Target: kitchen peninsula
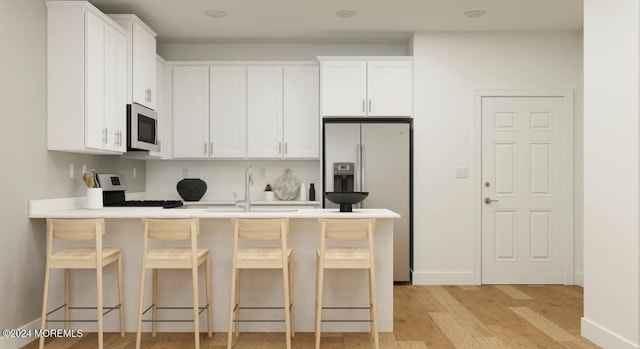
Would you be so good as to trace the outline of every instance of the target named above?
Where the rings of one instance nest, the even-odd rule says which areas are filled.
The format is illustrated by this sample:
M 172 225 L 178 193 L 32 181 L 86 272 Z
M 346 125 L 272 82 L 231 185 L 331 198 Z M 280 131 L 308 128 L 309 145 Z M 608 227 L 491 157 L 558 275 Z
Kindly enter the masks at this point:
M 127 332 L 135 332 L 141 261 L 142 235 L 141 218 L 200 218 L 199 247 L 210 249 L 214 332 L 225 332 L 227 328 L 232 239 L 230 218 L 290 218 L 288 245 L 294 252 L 294 273 L 295 327 L 298 332 L 314 332 L 315 278 L 316 249 L 319 245 L 317 218 L 353 219 L 376 218 L 376 274 L 379 328 L 381 332 L 393 332 L 393 221 L 401 216 L 387 209 L 355 209 L 350 213 L 342 213 L 335 209 L 284 209 L 276 207 L 245 212 L 235 209 L 200 208 L 180 209 L 112 207 L 95 210 L 82 209 L 82 198 L 69 199 L 39 200 L 30 202 L 29 215 L 31 219 L 57 218 L 62 219 L 106 218 L 106 233 L 103 240 L 104 247 L 121 247 L 123 252 L 125 301 L 125 326 Z M 346 270 L 328 272 L 325 277 L 325 305 L 330 306 L 367 306 L 368 293 L 366 272 Z M 248 282 L 252 287 L 243 287 L 241 298 L 245 306 L 282 306 L 282 285 L 277 276 L 269 271 L 250 270 L 242 273 L 242 282 Z M 164 306 L 190 306 L 192 302 L 189 273 L 178 270 L 162 270 L 159 274 L 159 305 Z M 95 304 L 95 273 L 80 271 L 72 272 L 71 293 L 72 303 L 79 306 Z M 117 304 L 116 277 L 115 268 L 107 267 L 104 272 L 104 306 Z M 63 302 L 63 271 L 53 271 L 50 289 L 51 310 Z M 339 323 L 323 323 L 323 332 L 369 332 L 369 323 Z M 368 319 L 368 310 L 333 310 L 325 313 L 325 319 Z M 265 332 L 282 332 L 282 323 L 242 323 L 240 331 Z M 243 315 L 246 319 L 282 319 L 282 310 L 264 310 L 254 313 L 247 309 Z M 158 331 L 192 332 L 192 323 L 159 323 Z M 158 313 L 160 318 L 191 318 L 190 310 L 171 310 Z M 110 314 L 105 317 L 105 332 L 118 332 L 118 316 Z M 95 332 L 94 324 L 74 323 L 73 327 Z M 77 318 L 94 316 L 93 312 L 78 311 Z M 56 246 L 64 247 L 67 242 L 56 240 Z M 143 324 L 143 331 L 150 331 L 150 324 Z M 147 273 L 146 285 L 150 285 L 150 273 Z M 202 286 L 200 294 L 202 305 L 204 293 Z M 200 329 L 205 331 L 206 324 L 202 321 Z M 203 277 L 204 270 L 200 270 L 199 278 Z M 77 246 L 78 242 L 67 245 Z M 147 287 L 148 295 L 152 291 Z

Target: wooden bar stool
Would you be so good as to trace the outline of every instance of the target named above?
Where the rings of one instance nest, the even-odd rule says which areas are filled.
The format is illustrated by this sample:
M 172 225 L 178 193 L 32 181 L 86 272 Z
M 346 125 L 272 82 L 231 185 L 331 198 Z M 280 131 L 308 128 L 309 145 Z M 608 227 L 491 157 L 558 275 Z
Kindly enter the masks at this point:
M 320 349 L 320 344 L 322 313 L 322 309 L 369 309 L 371 319 L 362 321 L 371 323 L 371 333 L 374 338 L 374 348 L 379 349 L 376 297 L 375 286 L 375 254 L 374 241 L 375 219 L 364 219 L 360 220 L 348 219 L 319 219 L 320 233 L 320 247 L 317 252 L 316 301 L 315 348 Z M 323 307 L 323 297 L 324 275 L 325 269 L 363 269 L 368 270 L 369 278 L 369 307 Z M 326 248 L 326 240 L 353 241 L 367 241 L 367 247 Z M 329 320 L 333 322 L 341 322 L 341 320 Z M 353 322 L 359 320 L 348 320 L 347 322 Z
M 260 219 L 232 219 L 233 231 L 232 271 L 228 333 L 228 341 L 227 348 L 231 349 L 235 321 L 236 337 L 239 337 L 239 322 L 251 322 L 255 320 L 240 320 L 239 309 L 284 309 L 285 317 L 286 348 L 291 349 L 291 339 L 295 334 L 294 328 L 293 301 L 293 277 L 292 250 L 287 247 L 288 219 L 274 219 L 270 220 Z M 240 273 L 241 269 L 282 269 L 284 297 L 284 307 L 240 307 Z M 238 248 L 240 239 L 257 241 L 280 240 L 280 247 Z M 263 322 L 267 320 L 259 320 Z
M 123 293 L 122 274 L 122 257 L 120 248 L 102 248 L 102 236 L 105 232 L 105 223 L 103 219 L 69 220 L 47 219 L 48 232 L 47 237 L 47 252 L 44 287 L 42 312 L 41 329 L 45 329 L 47 316 L 60 309 L 65 308 L 65 320 L 48 320 L 48 322 L 65 322 L 65 329 L 69 329 L 69 322 L 98 322 L 98 348 L 103 349 L 103 316 L 115 309 L 119 309 L 120 321 L 120 335 L 125 336 L 124 324 Z M 70 307 L 70 269 L 96 269 L 97 279 L 97 307 Z M 65 269 L 65 304 L 47 313 L 49 281 L 51 269 Z M 117 275 L 119 304 L 112 307 L 103 307 L 103 267 L 117 261 Z M 65 248 L 53 253 L 53 239 L 76 241 L 95 240 L 95 247 L 87 248 Z M 70 309 L 97 309 L 97 320 L 69 320 Z M 39 344 L 40 349 L 44 347 L 44 337 L 40 337 Z
M 136 343 L 136 349 L 140 348 L 141 340 L 142 322 L 152 322 L 152 336 L 156 337 L 157 322 L 182 322 L 186 320 L 157 320 L 157 309 L 193 309 L 194 323 L 195 349 L 199 348 L 199 316 L 206 308 L 207 314 L 208 337 L 212 337 L 212 320 L 209 249 L 197 249 L 197 236 L 199 232 L 199 219 L 143 219 L 144 233 L 142 267 L 140 286 Z M 190 269 L 192 274 L 193 307 L 157 307 L 157 291 L 158 269 Z M 156 248 L 148 250 L 148 239 L 167 241 L 177 241 L 190 240 L 190 248 Z M 198 267 L 204 263 L 205 269 L 206 306 L 198 307 Z M 153 269 L 152 276 L 152 305 L 143 311 L 145 273 L 147 269 Z M 143 315 L 152 309 L 152 320 L 142 320 Z

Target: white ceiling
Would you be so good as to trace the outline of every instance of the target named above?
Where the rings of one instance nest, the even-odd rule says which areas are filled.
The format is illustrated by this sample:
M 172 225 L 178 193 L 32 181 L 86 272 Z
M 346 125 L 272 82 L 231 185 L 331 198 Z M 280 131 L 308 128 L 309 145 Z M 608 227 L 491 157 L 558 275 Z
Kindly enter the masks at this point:
M 260 43 L 279 42 L 283 43 L 360 42 L 406 42 L 413 32 L 434 31 L 578 31 L 582 29 L 582 0 L 89 0 L 105 13 L 135 13 L 159 34 L 159 43 Z M 340 10 L 356 10 L 357 16 L 350 18 L 340 18 L 334 14 Z M 206 10 L 220 10 L 228 13 L 224 18 L 212 18 L 205 15 Z M 485 10 L 487 15 L 477 18 L 469 18 L 463 14 L 470 10 Z

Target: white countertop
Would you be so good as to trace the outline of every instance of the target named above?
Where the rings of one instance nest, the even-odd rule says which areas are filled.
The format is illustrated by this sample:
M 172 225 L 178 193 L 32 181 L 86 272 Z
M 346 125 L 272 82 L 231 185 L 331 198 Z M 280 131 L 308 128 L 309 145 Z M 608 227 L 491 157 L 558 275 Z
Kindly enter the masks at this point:
M 320 206 L 322 202 L 318 201 L 304 201 L 294 200 L 290 201 L 276 200 L 271 201 L 251 201 L 251 206 Z M 230 200 L 217 200 L 213 201 L 187 201 L 183 202 L 184 206 L 234 206 L 236 203 L 236 201 Z

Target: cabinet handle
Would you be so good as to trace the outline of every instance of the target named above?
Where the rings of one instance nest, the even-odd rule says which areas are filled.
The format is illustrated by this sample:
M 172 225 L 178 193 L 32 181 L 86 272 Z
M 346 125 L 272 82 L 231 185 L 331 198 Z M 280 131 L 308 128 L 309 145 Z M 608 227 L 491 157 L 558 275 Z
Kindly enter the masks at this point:
M 206 156 L 207 152 L 207 142 L 204 142 L 204 153 Z
M 367 111 L 371 112 L 372 108 L 372 104 L 371 99 L 369 99 L 369 104 L 368 106 L 369 110 Z
M 157 140 L 158 150 L 158 152 L 161 152 L 162 147 L 161 140 Z
M 284 153 L 287 154 L 288 152 L 288 142 L 285 142 L 284 145 Z
M 108 140 L 108 130 L 106 127 L 103 131 L 103 143 L 106 144 L 107 144 Z
M 115 133 L 114 131 L 114 145 L 118 146 L 119 145 L 119 141 L 118 132 L 117 130 Z
M 213 142 L 210 142 L 210 147 L 209 145 L 210 150 L 210 154 L 213 154 L 213 146 L 214 148 Z
M 365 101 L 363 98 L 362 103 L 362 112 L 365 112 Z
M 283 153 L 281 151 L 282 147 L 282 143 L 280 142 L 279 141 L 278 150 L 278 154 L 279 154 Z
M 122 140 L 122 131 L 118 131 L 119 137 L 119 145 L 121 146 L 123 145 Z
M 149 102 L 153 101 L 152 100 L 152 90 L 153 89 L 149 88 Z

